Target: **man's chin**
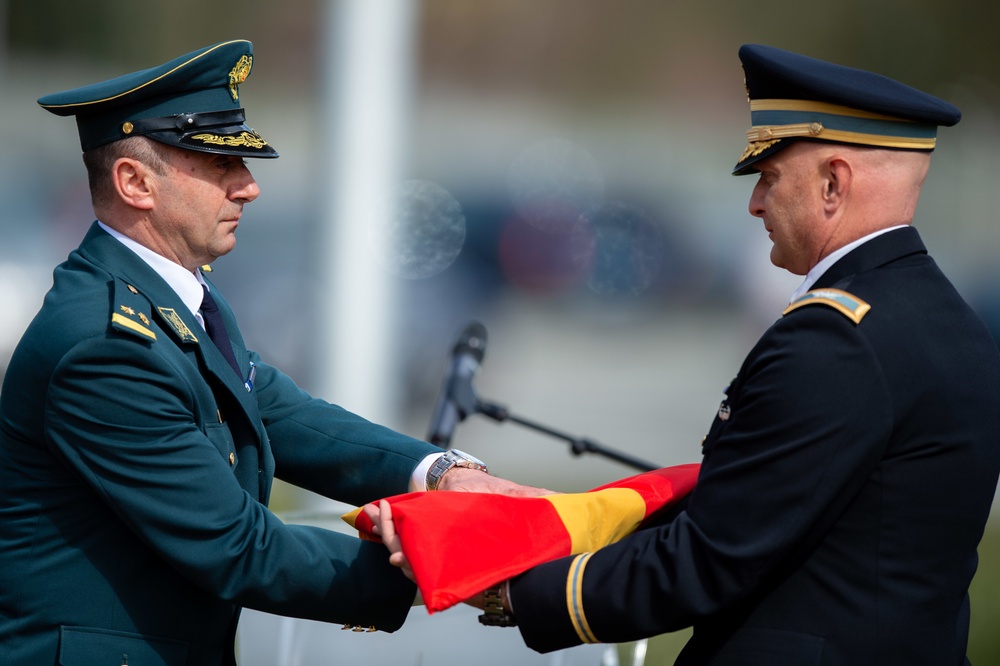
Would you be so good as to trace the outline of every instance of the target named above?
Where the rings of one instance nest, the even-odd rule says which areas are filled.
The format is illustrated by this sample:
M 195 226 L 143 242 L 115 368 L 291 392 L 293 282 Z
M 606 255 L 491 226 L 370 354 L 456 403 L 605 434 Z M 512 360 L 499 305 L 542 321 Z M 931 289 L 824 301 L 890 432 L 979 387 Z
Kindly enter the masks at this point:
M 780 257 L 777 253 L 772 250 L 770 257 L 771 263 L 776 267 L 785 270 L 794 275 L 806 275 L 808 271 L 807 270 L 803 270 L 794 266 L 790 265 Z
M 213 261 L 228 254 L 234 250 L 236 245 L 236 239 L 235 234 L 231 234 L 227 239 L 229 242 L 220 243 L 220 244 L 212 249 L 212 261 Z

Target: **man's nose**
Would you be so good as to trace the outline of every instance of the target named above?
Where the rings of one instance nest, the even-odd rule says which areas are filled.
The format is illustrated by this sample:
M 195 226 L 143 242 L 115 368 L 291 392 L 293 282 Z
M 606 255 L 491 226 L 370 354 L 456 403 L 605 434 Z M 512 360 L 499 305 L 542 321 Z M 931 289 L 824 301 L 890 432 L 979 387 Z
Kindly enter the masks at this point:
M 750 198 L 748 208 L 750 214 L 755 217 L 763 217 L 764 213 L 764 207 L 763 203 L 764 199 L 762 189 L 759 184 L 755 186 Z
M 231 193 L 231 198 L 241 200 L 248 203 L 256 199 L 260 193 L 260 189 L 256 181 L 247 167 L 243 167 L 244 175 Z

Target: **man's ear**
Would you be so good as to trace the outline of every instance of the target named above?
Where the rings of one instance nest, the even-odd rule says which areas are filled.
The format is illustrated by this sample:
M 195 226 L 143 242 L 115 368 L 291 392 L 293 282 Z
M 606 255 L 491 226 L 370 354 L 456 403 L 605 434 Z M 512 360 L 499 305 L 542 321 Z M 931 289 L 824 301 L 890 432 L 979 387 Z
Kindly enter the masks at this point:
M 853 170 L 849 161 L 840 155 L 834 154 L 821 164 L 822 186 L 822 197 L 824 209 L 828 214 L 834 213 L 844 202 L 850 191 L 853 178 Z
M 130 158 L 119 158 L 113 165 L 111 174 L 114 187 L 119 198 L 128 205 L 137 209 L 148 210 L 152 209 L 154 202 L 155 187 L 153 181 L 153 174 L 149 168 L 140 161 Z

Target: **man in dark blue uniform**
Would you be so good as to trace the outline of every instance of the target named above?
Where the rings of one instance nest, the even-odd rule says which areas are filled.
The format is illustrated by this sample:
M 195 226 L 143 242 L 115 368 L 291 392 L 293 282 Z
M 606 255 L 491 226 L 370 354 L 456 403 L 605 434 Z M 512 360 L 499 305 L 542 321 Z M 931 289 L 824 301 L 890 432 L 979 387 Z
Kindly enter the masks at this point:
M 387 563 L 381 546 L 317 528 L 282 524 L 266 507 L 274 476 L 329 497 L 356 504 L 413 489 L 462 489 L 515 494 L 536 492 L 488 475 L 476 459 L 403 436 L 311 396 L 245 346 L 232 311 L 205 275 L 212 260 L 232 250 L 243 207 L 260 193 L 243 159 L 277 157 L 269 143 L 246 124 L 239 91 L 254 64 L 251 43 L 234 40 L 198 50 L 158 67 L 43 98 L 38 103 L 55 114 L 76 116 L 97 218 L 79 248 L 55 270 L 53 286 L 10 361 L 0 401 L 0 663 L 5 666 L 218 665 L 234 663 L 233 643 L 240 607 L 388 631 L 400 627 L 414 598 L 415 587 Z
M 966 658 L 969 617 L 968 590 L 1000 471 L 1000 356 L 990 335 L 928 254 L 911 222 L 940 126 L 958 123 L 960 111 L 946 102 L 886 78 L 764 46 L 749 45 L 740 49 L 751 106 L 750 143 L 733 172 L 760 174 L 749 204 L 773 242 L 772 263 L 807 278 L 779 319 L 761 337 L 728 387 L 704 443 L 701 475 L 685 509 L 666 524 L 641 531 L 605 549 L 540 565 L 487 596 L 503 604 L 494 610 L 496 624 L 517 624 L 527 645 L 544 652 L 584 642 L 621 642 L 694 626 L 693 636 L 676 663 L 687 665 L 962 665 Z
M 1000 470 L 1000 356 L 987 330 L 932 260 L 911 223 L 939 125 L 957 124 L 961 113 L 948 103 L 883 77 L 764 46 L 748 45 L 740 50 L 751 107 L 750 142 L 733 173 L 760 173 L 750 201 L 750 213 L 761 220 L 773 243 L 772 263 L 807 278 L 781 317 L 764 333 L 730 384 L 703 446 L 702 472 L 686 509 L 667 525 L 648 530 L 600 551 L 543 565 L 511 582 L 509 593 L 526 644 L 544 652 L 582 642 L 618 642 L 694 626 L 678 664 L 960 665 L 965 661 L 969 616 L 968 590 Z

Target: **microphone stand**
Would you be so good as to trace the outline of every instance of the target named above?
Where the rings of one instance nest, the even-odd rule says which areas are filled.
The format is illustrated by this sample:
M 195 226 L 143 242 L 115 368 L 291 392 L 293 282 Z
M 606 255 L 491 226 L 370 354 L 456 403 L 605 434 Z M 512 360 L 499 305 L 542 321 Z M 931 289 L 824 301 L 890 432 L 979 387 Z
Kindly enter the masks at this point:
M 599 454 L 642 471 L 652 471 L 662 467 L 609 448 L 589 439 L 573 436 L 518 416 L 512 415 L 506 407 L 479 399 L 472 387 L 472 376 L 477 369 L 484 356 L 487 337 L 487 331 L 482 324 L 474 321 L 466 326 L 453 347 L 451 364 L 448 370 L 432 416 L 428 441 L 443 448 L 450 448 L 451 438 L 454 430 L 469 414 L 480 413 L 498 422 L 510 421 L 569 443 L 573 454 L 577 456 L 587 453 Z
M 533 421 L 511 414 L 507 408 L 497 404 L 484 401 L 477 398 L 475 404 L 475 412 L 482 414 L 498 422 L 510 421 L 517 424 L 567 442 L 570 444 L 572 455 L 579 456 L 585 453 L 595 453 L 632 467 L 642 471 L 651 471 L 662 467 L 607 447 L 587 438 L 576 437 L 559 431 Z

